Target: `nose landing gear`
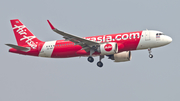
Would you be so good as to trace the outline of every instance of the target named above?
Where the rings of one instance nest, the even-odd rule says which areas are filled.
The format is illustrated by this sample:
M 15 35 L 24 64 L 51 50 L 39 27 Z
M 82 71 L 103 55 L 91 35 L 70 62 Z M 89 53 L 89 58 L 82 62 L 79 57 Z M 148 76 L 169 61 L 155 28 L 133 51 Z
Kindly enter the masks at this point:
M 150 53 L 152 53 L 151 48 L 148 48 L 149 54 L 149 58 L 153 58 L 153 55 Z
M 148 55 L 150 56 L 148 57 L 153 58 L 153 55 L 151 54 Z

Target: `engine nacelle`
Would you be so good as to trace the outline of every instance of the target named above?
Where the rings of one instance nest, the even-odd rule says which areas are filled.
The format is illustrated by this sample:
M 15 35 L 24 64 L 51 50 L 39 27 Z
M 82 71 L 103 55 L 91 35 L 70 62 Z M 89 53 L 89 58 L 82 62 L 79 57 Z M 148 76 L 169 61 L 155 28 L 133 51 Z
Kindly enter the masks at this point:
M 114 62 L 121 62 L 130 61 L 132 57 L 131 55 L 131 51 L 124 51 L 119 53 L 118 53 L 111 56 L 110 59 L 114 60 Z
M 101 44 L 99 48 L 98 47 L 98 52 L 100 52 L 102 56 L 103 55 L 111 55 L 117 53 L 118 51 L 117 43 L 113 42 L 111 42 L 107 43 Z

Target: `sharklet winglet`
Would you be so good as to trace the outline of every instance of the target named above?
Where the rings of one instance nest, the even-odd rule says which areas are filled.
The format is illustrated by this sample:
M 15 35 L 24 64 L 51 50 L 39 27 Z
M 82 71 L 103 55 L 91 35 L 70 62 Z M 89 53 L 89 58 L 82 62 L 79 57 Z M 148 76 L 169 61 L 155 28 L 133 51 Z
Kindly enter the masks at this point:
M 49 24 L 52 30 L 56 29 L 55 28 L 50 22 L 48 19 L 47 21 Z

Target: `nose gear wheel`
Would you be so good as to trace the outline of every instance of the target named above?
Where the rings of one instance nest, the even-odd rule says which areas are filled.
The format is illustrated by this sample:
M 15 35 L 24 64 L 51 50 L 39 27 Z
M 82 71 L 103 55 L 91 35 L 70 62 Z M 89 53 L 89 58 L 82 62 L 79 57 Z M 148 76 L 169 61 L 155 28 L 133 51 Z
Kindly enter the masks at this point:
M 152 53 L 151 48 L 148 48 L 149 54 L 149 58 L 153 58 L 153 55 L 150 53 Z
M 150 56 L 148 57 L 153 58 L 153 55 L 151 54 L 148 55 Z

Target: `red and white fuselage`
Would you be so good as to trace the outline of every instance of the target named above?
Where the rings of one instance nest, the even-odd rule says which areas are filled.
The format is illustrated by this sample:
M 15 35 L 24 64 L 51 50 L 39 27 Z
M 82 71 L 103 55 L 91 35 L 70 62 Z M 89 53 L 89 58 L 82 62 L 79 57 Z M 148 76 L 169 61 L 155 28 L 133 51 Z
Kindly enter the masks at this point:
M 65 39 L 66 40 L 61 40 L 49 41 L 45 42 L 38 39 L 17 19 L 13 19 L 15 20 L 11 20 L 12 27 L 17 41 L 18 45 L 17 47 L 9 45 L 11 47 L 13 47 L 8 51 L 15 53 L 26 55 L 54 58 L 64 58 L 82 56 L 101 56 L 107 55 L 112 60 L 117 56 L 121 57 L 122 56 L 125 55 L 124 52 L 129 51 L 145 49 L 149 49 L 166 45 L 172 42 L 172 38 L 166 35 L 159 31 L 151 30 L 138 31 L 132 32 L 122 33 L 103 35 L 94 36 L 86 37 L 81 38 L 73 35 L 62 32 L 54 28 L 50 22 L 48 21 L 52 29 L 53 30 L 59 34 L 61 34 Z M 121 56 L 117 54 L 118 54 L 121 53 Z M 23 48 L 27 48 L 25 49 L 23 51 Z M 115 62 L 118 58 L 117 57 L 115 61 Z M 120 62 L 122 61 L 118 61 L 116 62 Z

